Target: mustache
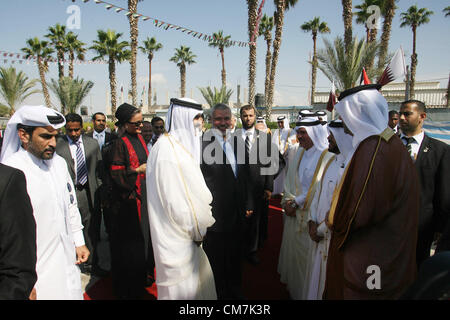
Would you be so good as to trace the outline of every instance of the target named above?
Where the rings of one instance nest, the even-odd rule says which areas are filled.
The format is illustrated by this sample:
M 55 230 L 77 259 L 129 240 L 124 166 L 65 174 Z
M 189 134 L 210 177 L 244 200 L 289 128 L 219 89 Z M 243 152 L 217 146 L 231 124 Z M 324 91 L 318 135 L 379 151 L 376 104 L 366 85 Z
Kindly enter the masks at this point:
M 55 147 L 51 146 L 47 147 L 44 151 L 44 152 L 48 152 L 49 151 L 53 153 L 55 152 Z

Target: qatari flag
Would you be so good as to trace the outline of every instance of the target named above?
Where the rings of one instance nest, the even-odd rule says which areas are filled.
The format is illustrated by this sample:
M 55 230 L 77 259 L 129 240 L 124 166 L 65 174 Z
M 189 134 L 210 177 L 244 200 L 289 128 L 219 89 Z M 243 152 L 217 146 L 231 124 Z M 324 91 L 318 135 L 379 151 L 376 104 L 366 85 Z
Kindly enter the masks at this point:
M 378 84 L 382 85 L 382 86 L 393 81 L 398 78 L 406 76 L 406 66 L 404 56 L 403 49 L 400 47 L 396 52 L 388 66 L 386 68 L 378 82 Z
M 333 81 L 332 86 L 329 96 L 329 100 L 328 100 L 326 109 L 330 112 L 332 112 L 333 109 L 335 104 L 337 103 L 337 100 L 335 92 L 336 89 L 335 88 L 334 82 Z

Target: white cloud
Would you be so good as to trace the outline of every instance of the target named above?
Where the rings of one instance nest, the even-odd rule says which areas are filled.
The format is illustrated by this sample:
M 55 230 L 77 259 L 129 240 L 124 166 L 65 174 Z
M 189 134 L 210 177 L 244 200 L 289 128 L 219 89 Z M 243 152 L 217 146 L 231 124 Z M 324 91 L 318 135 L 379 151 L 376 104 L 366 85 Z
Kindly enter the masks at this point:
M 154 73 L 156 74 L 152 74 L 152 86 L 157 85 L 167 85 L 167 80 L 163 74 L 161 73 Z M 147 84 L 149 79 L 149 77 L 147 76 L 141 76 L 137 78 L 138 83 L 142 83 Z

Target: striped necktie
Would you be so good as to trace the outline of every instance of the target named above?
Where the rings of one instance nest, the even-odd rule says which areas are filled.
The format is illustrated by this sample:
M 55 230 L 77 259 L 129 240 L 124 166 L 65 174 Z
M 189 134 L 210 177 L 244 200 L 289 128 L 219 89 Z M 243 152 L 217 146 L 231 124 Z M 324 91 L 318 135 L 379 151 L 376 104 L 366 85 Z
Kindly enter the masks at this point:
M 84 185 L 87 181 L 87 169 L 85 159 L 83 153 L 81 149 L 81 142 L 79 139 L 76 143 L 77 148 L 76 152 L 77 170 L 77 183 L 81 185 Z
M 407 143 L 406 146 L 408 152 L 411 157 L 413 156 L 412 153 L 412 148 L 411 144 L 416 141 L 415 140 L 413 137 L 405 137 L 407 136 L 403 137 L 403 138 L 406 142 Z
M 248 159 L 250 151 L 250 137 L 251 136 L 247 135 L 245 141 L 245 151 L 246 159 Z

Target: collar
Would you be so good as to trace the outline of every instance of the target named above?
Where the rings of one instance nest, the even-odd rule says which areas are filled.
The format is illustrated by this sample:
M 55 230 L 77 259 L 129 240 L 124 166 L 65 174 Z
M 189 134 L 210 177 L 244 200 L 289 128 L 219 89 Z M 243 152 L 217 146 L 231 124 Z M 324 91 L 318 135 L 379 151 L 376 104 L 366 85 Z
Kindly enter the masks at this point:
M 221 145 L 222 145 L 224 141 L 227 141 L 229 139 L 225 140 L 223 139 L 223 136 L 220 130 L 216 129 L 217 130 L 212 130 L 213 135 L 217 138 Z
M 245 130 L 247 129 L 243 129 L 244 136 L 245 135 L 247 135 L 247 131 L 249 135 L 254 135 L 255 131 L 255 127 L 253 126 L 252 128 Z
M 412 136 L 411 137 L 414 138 L 415 142 L 416 142 L 420 145 L 422 142 L 424 138 L 424 131 L 422 130 L 419 134 Z M 410 136 L 406 136 L 402 131 L 400 138 L 402 139 L 406 137 L 408 137 Z
M 79 140 L 81 146 L 82 144 L 83 146 L 82 135 L 80 137 L 77 142 L 74 142 L 67 134 L 66 136 L 70 145 L 76 145 Z
M 98 132 L 94 130 L 94 134 L 93 132 L 94 135 L 98 135 L 102 136 L 106 134 L 105 133 L 106 129 L 101 132 Z

